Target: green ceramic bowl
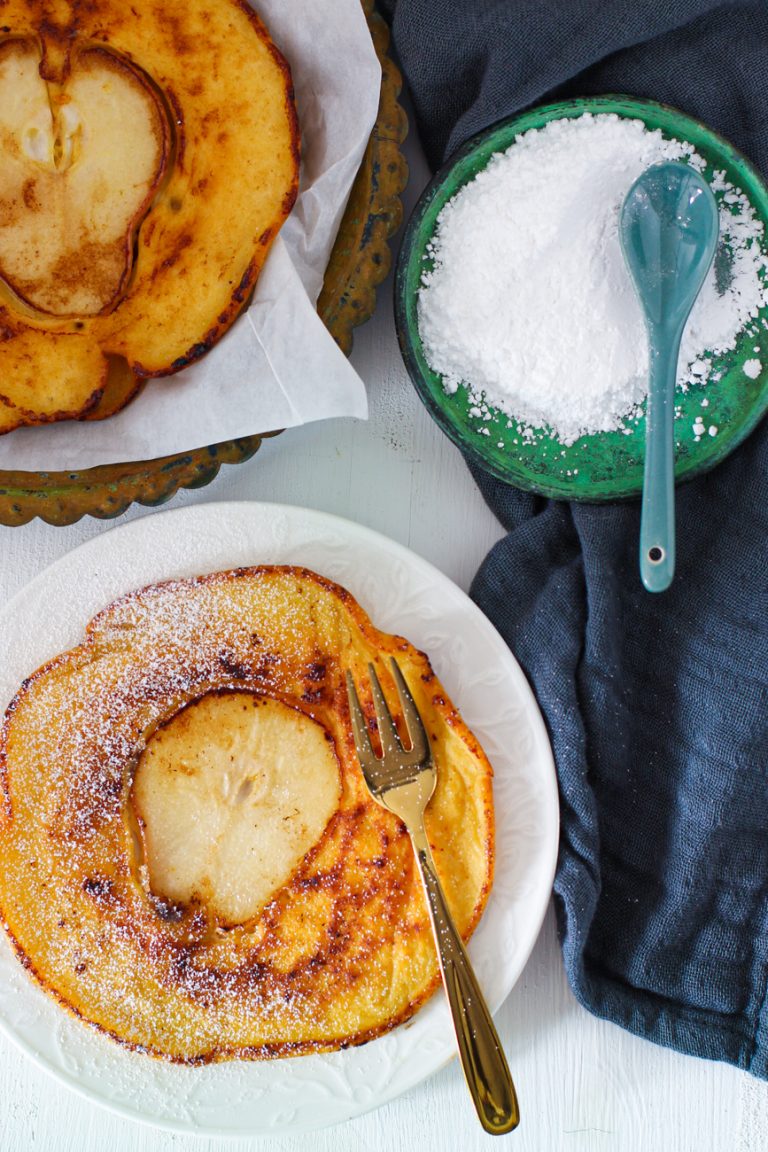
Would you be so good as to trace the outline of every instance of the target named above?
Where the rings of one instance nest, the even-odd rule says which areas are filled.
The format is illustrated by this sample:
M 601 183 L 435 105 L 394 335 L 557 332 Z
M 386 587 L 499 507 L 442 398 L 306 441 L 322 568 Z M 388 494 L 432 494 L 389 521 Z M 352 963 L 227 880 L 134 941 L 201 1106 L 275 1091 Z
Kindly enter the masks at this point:
M 495 125 L 469 142 L 436 176 L 422 195 L 407 227 L 397 267 L 395 295 L 396 327 L 407 370 L 429 412 L 447 435 L 475 462 L 492 474 L 520 488 L 558 499 L 598 501 L 634 496 L 642 490 L 645 431 L 645 415 L 629 425 L 630 434 L 619 431 L 583 436 L 567 448 L 545 431 L 531 443 L 514 443 L 506 414 L 496 413 L 490 423 L 473 418 L 466 388 L 448 396 L 439 376 L 429 368 L 419 336 L 417 302 L 422 276 L 431 266 L 427 248 L 443 206 L 485 167 L 493 154 L 510 148 L 518 134 L 541 127 L 554 119 L 578 117 L 584 113 L 609 113 L 640 120 L 650 129 L 659 129 L 667 137 L 690 141 L 706 162 L 705 176 L 710 179 L 717 169 L 747 195 L 768 236 L 768 190 L 754 167 L 724 139 L 678 110 L 618 95 L 569 101 L 538 108 Z M 685 394 L 679 387 L 675 402 L 681 413 L 676 421 L 676 479 L 682 480 L 708 470 L 725 458 L 752 430 L 768 408 L 768 329 L 768 308 L 763 308 L 731 352 L 715 357 L 707 386 L 691 386 Z M 694 438 L 693 426 L 697 416 L 718 429 L 717 435 Z M 758 360 L 764 368 L 754 380 L 742 370 L 747 360 Z M 700 406 L 705 396 L 709 406 Z

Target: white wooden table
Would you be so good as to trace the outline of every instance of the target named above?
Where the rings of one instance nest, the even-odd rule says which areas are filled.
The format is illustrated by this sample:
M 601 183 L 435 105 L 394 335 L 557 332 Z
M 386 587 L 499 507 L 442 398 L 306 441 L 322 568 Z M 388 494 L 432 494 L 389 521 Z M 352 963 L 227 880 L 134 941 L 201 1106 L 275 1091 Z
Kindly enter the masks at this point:
M 565 981 L 551 910 L 528 966 L 497 1019 L 520 1096 L 523 1118 L 520 1129 L 503 1140 L 520 1152 L 757 1152 L 768 1147 L 768 1086 L 726 1066 L 684 1057 L 654 1046 L 590 1016 L 574 1000 Z M 502 532 L 483 503 L 459 455 L 431 421 L 410 387 L 399 357 L 392 320 L 391 283 L 382 288 L 376 317 L 356 335 L 354 363 L 370 389 L 370 422 L 333 421 L 289 432 L 265 444 L 251 463 L 226 470 L 210 488 L 176 497 L 174 506 L 210 500 L 262 499 L 315 507 L 356 520 L 394 538 L 431 561 L 466 589 L 484 554 Z M 62 1088 L 0 1036 L 0 1151 L 5 1152 L 125 1152 L 222 1152 L 239 1147 L 236 1141 L 170 1135 L 118 1118 Z M 285 1152 L 401 1152 L 474 1152 L 493 1143 L 479 1128 L 455 1062 L 432 1079 L 391 1104 L 337 1128 L 302 1137 L 249 1141 L 246 1146 Z M 109 527 L 90 519 L 68 529 L 55 529 L 38 522 L 19 529 L 0 528 L 0 603 L 65 551 Z M 409 143 L 412 177 L 405 208 L 411 206 L 427 174 L 413 142 Z M 133 509 L 123 519 L 151 514 L 145 509 Z

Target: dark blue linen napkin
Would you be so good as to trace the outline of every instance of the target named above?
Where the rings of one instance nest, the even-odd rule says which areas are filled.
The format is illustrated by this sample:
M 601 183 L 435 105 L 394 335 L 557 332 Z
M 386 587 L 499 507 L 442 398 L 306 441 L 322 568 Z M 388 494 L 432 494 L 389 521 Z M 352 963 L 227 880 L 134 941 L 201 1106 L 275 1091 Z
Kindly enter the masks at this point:
M 678 564 L 673 588 L 659 597 L 644 592 L 638 578 L 638 502 L 601 506 L 558 503 L 524 494 L 474 469 L 481 492 L 508 532 L 482 564 L 471 594 L 506 639 L 533 684 L 553 741 L 560 787 L 562 829 L 555 892 L 565 966 L 574 993 L 587 1009 L 649 1039 L 696 1055 L 728 1061 L 768 1079 L 768 436 L 761 426 L 732 457 L 712 473 L 677 488 Z M 728 137 L 768 174 L 768 3 L 695 0 L 397 0 L 386 5 L 428 158 L 435 167 L 468 137 L 495 120 L 535 103 L 569 96 L 617 92 L 661 100 L 701 119 Z

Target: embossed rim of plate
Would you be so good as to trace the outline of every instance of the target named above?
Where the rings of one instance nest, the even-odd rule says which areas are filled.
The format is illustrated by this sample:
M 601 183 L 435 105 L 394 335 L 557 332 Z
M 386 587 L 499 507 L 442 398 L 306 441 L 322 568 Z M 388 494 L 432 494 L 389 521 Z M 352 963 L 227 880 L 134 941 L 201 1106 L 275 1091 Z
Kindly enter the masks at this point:
M 148 582 L 261 562 L 307 563 L 350 589 L 380 628 L 401 632 L 430 653 L 437 673 L 494 762 L 497 835 L 496 879 L 485 914 L 469 947 L 492 1008 L 497 1009 L 515 984 L 537 938 L 550 895 L 558 847 L 558 795 L 547 731 L 525 676 L 501 637 L 472 601 L 444 574 L 403 546 L 349 520 L 293 506 L 234 502 L 197 505 L 146 516 L 101 534 L 64 556 L 27 585 L 0 612 L 0 643 L 9 655 L 0 671 L 0 697 L 7 703 L 23 677 L 49 657 L 76 644 L 88 619 L 115 596 Z M 39 1064 L 80 1094 L 127 1117 L 180 1132 L 238 1135 L 310 1130 L 349 1119 L 398 1096 L 441 1068 L 456 1052 L 448 1010 L 440 991 L 406 1024 L 365 1045 L 330 1054 L 264 1062 L 234 1062 L 189 1069 L 130 1052 L 75 1020 L 30 979 L 3 938 L 0 944 L 0 1027 Z M 514 1066 L 514 1042 L 507 1053 Z
M 408 168 L 400 147 L 406 136 L 409 122 L 398 100 L 402 84 L 401 74 L 389 55 L 389 29 L 374 9 L 374 0 L 361 0 L 383 73 L 378 116 L 348 202 L 330 258 L 317 311 L 345 355 L 351 352 L 354 328 L 369 320 L 375 308 L 377 287 L 386 277 L 392 263 L 388 240 L 402 223 L 403 210 L 400 196 L 407 181 Z M 73 472 L 46 472 L 0 471 L 0 525 L 20 526 L 37 517 L 54 526 L 67 526 L 87 515 L 102 518 L 116 518 L 134 503 L 156 506 L 169 500 L 182 488 L 196 489 L 213 482 L 223 464 L 241 464 L 253 456 L 265 438 L 280 434 L 278 429 L 147 461 L 104 465 Z

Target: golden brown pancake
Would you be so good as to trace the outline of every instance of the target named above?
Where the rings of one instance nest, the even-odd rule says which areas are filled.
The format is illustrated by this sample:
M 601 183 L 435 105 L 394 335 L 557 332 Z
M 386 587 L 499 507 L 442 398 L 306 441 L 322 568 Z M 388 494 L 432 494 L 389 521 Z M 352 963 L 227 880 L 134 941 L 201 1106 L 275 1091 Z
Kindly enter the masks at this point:
M 439 776 L 425 823 L 449 904 L 465 939 L 478 923 L 490 889 L 493 866 L 491 767 L 431 669 L 428 659 L 404 639 L 378 631 L 348 591 L 303 568 L 262 566 L 151 586 L 116 601 L 89 623 L 83 644 L 55 659 L 26 680 L 7 712 L 0 745 L 0 908 L 18 955 L 39 982 L 73 1012 L 127 1045 L 180 1062 L 271 1057 L 334 1049 L 364 1042 L 409 1018 L 438 985 L 437 962 L 424 899 L 407 832 L 396 818 L 370 799 L 355 756 L 344 679 L 348 668 L 360 685 L 364 710 L 374 725 L 366 668 L 372 660 L 397 716 L 388 658 L 396 655 L 429 732 Z
M 130 401 L 146 378 L 171 374 L 200 358 L 220 339 L 248 303 L 270 247 L 295 200 L 298 185 L 299 137 L 289 68 L 247 0 L 144 0 L 132 6 L 116 0 L 4 0 L 0 25 L 0 434 L 21 425 L 78 417 L 102 419 Z

